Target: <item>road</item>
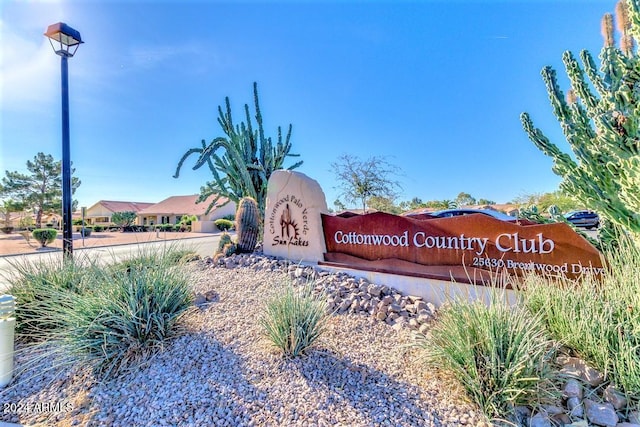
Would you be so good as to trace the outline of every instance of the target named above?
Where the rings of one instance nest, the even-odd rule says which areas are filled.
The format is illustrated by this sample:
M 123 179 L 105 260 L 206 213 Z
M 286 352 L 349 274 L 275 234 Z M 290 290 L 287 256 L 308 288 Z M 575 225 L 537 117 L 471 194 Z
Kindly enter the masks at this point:
M 74 248 L 74 257 L 78 259 L 85 257 L 99 261 L 113 261 L 150 250 L 173 248 L 187 248 L 193 250 L 202 256 L 212 256 L 217 249 L 219 240 L 220 234 L 210 236 L 190 239 L 170 240 L 109 246 L 86 248 Z M 22 265 L 26 263 L 33 263 L 60 262 L 62 255 L 62 251 L 49 252 L 0 257 L 0 294 L 6 291 L 8 284 L 8 278 L 15 270 L 17 265 Z

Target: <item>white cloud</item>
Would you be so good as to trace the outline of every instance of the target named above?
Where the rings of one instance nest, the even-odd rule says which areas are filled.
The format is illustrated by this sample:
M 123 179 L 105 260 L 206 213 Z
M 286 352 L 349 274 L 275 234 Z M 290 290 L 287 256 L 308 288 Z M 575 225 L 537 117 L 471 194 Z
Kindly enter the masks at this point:
M 0 98 L 2 111 L 19 111 L 49 108 L 59 95 L 59 62 L 56 58 L 48 41 L 43 34 L 52 16 L 60 15 L 60 2 L 49 2 L 45 5 L 39 4 L 12 3 L 4 10 L 0 24 L 0 32 L 2 43 L 0 50 Z

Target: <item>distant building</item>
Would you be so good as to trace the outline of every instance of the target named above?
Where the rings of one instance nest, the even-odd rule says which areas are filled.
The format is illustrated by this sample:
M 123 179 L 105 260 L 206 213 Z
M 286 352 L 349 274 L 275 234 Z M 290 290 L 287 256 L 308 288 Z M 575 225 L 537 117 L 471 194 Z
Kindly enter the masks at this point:
M 210 196 L 208 199 L 200 203 L 195 203 L 200 195 L 187 195 L 185 196 L 173 196 L 137 212 L 138 216 L 137 220 L 139 225 L 151 225 L 167 223 L 174 224 L 179 223 L 182 217 L 188 215 L 197 217 L 197 222 L 192 224 L 192 231 L 197 232 L 210 232 L 217 231 L 214 222 L 217 219 L 222 218 L 228 215 L 234 215 L 236 210 L 236 204 L 230 201 L 226 203 L 229 199 L 222 197 L 218 200 L 208 215 L 205 212 L 210 203 L 215 197 L 215 195 Z
M 85 216 L 86 223 L 93 225 L 111 225 L 112 223 L 111 217 L 114 213 L 131 211 L 137 213 L 144 209 L 154 205 L 153 203 L 118 201 L 111 201 L 101 200 L 87 209 Z

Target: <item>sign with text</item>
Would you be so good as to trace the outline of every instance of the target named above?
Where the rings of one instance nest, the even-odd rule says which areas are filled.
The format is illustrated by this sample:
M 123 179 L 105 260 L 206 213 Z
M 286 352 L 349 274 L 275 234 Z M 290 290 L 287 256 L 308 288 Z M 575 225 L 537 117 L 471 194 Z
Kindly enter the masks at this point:
M 347 218 L 338 216 L 322 215 L 323 230 L 327 249 L 325 261 L 391 272 L 428 274 L 434 271 L 459 277 L 480 271 L 499 273 L 505 270 L 512 274 L 521 275 L 526 272 L 560 275 L 573 278 L 587 272 L 599 275 L 603 270 L 600 252 L 564 223 L 523 225 L 496 219 L 486 215 L 478 214 L 446 218 L 414 218 L 377 212 L 372 214 L 358 215 Z

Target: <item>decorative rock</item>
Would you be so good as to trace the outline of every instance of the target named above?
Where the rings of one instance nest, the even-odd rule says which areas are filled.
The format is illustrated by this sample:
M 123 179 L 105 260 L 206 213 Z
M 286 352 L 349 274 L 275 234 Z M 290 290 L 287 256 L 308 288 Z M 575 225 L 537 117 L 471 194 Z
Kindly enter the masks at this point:
M 615 426 L 618 427 L 640 427 L 640 424 L 625 422 L 623 423 L 619 423 Z
M 284 170 L 276 170 L 271 174 L 268 184 L 264 223 L 263 251 L 267 255 L 284 257 L 290 260 L 314 262 L 322 261 L 326 248 L 320 215 L 328 212 L 326 200 L 324 193 L 318 182 L 299 172 Z
M 615 409 L 619 410 L 626 407 L 628 402 L 624 395 L 618 390 L 614 386 L 609 385 L 605 390 L 603 396 L 606 401 L 612 404 Z
M 600 372 L 589 366 L 581 359 L 573 357 L 569 357 L 563 365 L 560 372 L 566 375 L 581 379 L 593 387 L 596 387 L 604 382 L 604 377 Z
M 552 425 L 548 415 L 544 414 L 545 413 L 540 412 L 531 417 L 529 425 L 531 426 L 529 427 L 551 427 Z
M 576 397 L 574 398 L 582 399 L 583 395 L 583 388 L 580 382 L 575 379 L 569 379 L 565 384 L 563 389 L 563 393 L 564 397 L 569 398 Z
M 574 417 L 581 418 L 583 417 L 584 413 L 583 408 L 578 397 L 571 397 L 567 399 L 567 407 L 570 411 L 570 415 Z
M 565 427 L 589 427 L 589 426 L 588 422 L 584 420 L 579 420 L 581 421 L 577 421 L 570 424 L 566 424 Z
M 375 315 L 376 319 L 380 321 L 384 321 L 387 317 L 387 315 L 384 311 L 380 311 Z
M 584 399 L 583 403 L 584 403 L 586 418 L 593 424 L 609 427 L 615 427 L 619 420 L 614 408 L 610 403 L 599 404 L 589 399 Z
M 640 411 L 633 411 L 629 413 L 629 422 L 637 424 L 640 424 Z

